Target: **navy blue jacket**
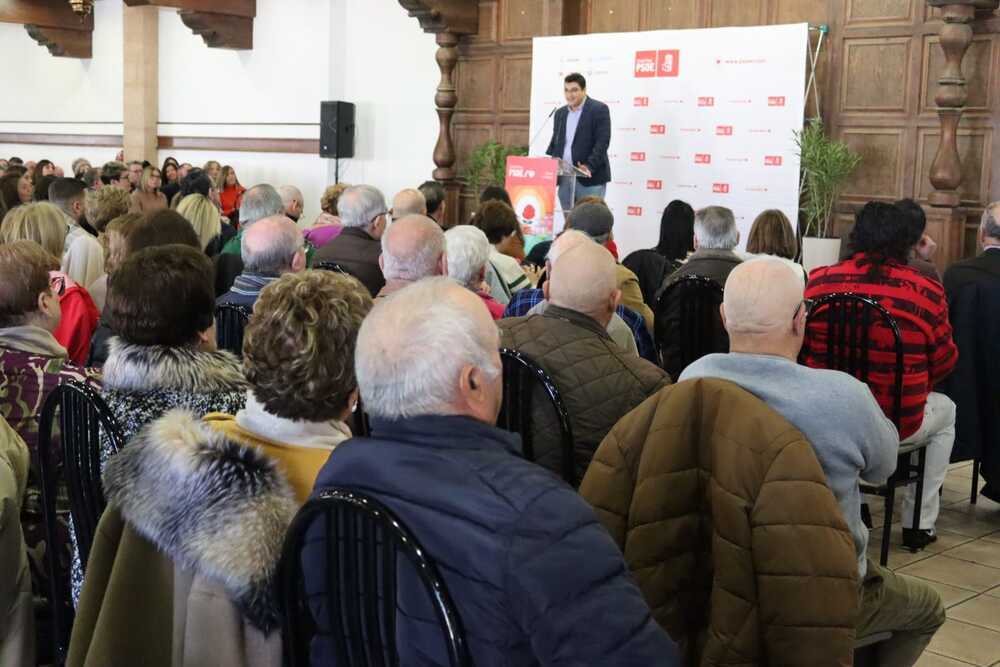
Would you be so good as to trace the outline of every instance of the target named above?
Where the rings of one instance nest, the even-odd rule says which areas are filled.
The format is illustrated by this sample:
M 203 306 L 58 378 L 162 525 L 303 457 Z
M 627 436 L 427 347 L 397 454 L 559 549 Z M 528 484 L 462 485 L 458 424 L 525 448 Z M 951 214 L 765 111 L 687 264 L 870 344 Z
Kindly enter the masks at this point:
M 591 178 L 578 177 L 578 183 L 583 186 L 591 186 L 605 184 L 611 180 L 608 151 L 611 135 L 610 111 L 607 105 L 588 96 L 585 100 L 577 129 L 573 139 L 572 152 L 573 164 L 585 163 L 593 174 Z M 568 106 L 563 106 L 555 112 L 553 127 L 553 136 L 545 154 L 562 159 L 564 153 L 566 125 L 568 113 Z
M 521 458 L 519 436 L 461 416 L 425 416 L 395 421 L 372 419 L 372 438 L 354 438 L 338 446 L 318 476 L 314 491 L 338 485 L 374 495 L 397 515 L 436 562 L 460 617 L 476 667 L 553 665 L 668 666 L 680 664 L 673 642 L 651 617 L 649 609 L 628 572 L 623 557 L 586 502 L 550 472 Z M 402 665 L 448 665 L 437 623 L 430 606 L 415 578 L 403 575 L 401 566 L 397 637 Z M 323 614 L 315 594 L 324 590 L 325 578 L 322 568 L 322 525 L 318 523 L 303 556 L 307 590 L 315 613 Z M 312 646 L 312 665 L 335 665 L 332 645 L 318 637 Z

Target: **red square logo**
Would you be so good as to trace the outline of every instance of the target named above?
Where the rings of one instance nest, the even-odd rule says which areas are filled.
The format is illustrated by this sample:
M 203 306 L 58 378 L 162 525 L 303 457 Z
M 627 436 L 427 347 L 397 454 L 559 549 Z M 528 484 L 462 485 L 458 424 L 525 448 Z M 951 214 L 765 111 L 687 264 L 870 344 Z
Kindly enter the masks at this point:
M 662 135 L 666 134 L 666 124 L 651 124 L 650 127 L 650 135 Z
M 730 192 L 730 185 L 727 183 L 714 183 L 712 187 L 712 193 L 727 194 Z
M 715 106 L 715 101 L 714 97 L 709 96 L 707 97 L 698 97 L 697 105 L 700 107 L 711 107 Z
M 716 126 L 716 136 L 733 136 L 733 126 Z
M 651 50 L 649 51 L 640 51 L 636 52 L 634 67 L 634 77 L 649 78 L 657 76 L 657 51 Z
M 764 166 L 782 166 L 783 162 L 783 157 L 779 155 L 772 156 L 764 156 Z
M 641 206 L 627 206 L 627 214 L 630 216 L 642 216 L 643 210 Z
M 711 154 L 699 153 L 694 155 L 694 164 L 711 164 L 712 159 Z
M 679 73 L 679 50 L 674 49 L 672 50 L 662 50 L 658 51 L 657 64 L 657 77 L 677 77 Z
M 631 152 L 630 157 L 630 161 L 642 162 L 646 161 L 646 152 Z
M 784 107 L 786 103 L 786 98 L 783 96 L 768 96 L 768 107 Z
M 649 97 L 634 97 L 634 107 L 649 107 Z
M 652 180 L 647 180 L 647 190 L 662 190 L 662 180 L 655 179 L 657 180 L 650 179 Z

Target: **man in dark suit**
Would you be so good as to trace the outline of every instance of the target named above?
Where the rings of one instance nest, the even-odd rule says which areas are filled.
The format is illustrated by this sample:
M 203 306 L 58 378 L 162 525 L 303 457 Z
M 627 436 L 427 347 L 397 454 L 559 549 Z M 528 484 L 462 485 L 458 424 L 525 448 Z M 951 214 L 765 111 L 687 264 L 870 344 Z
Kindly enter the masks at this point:
M 949 316 L 960 356 L 954 372 L 937 389 L 950 397 L 957 405 L 956 436 L 951 458 L 953 462 L 978 458 L 986 485 L 980 493 L 990 499 L 1000 503 L 1000 201 L 986 206 L 980 227 L 979 241 L 984 251 L 976 257 L 956 262 L 945 272 L 943 281 L 949 305 Z
M 575 176 L 561 176 L 559 180 L 559 199 L 564 211 L 570 210 L 577 201 L 586 196 L 597 196 L 604 198 L 607 184 L 611 179 L 608 151 L 611 134 L 610 113 L 607 105 L 589 97 L 586 92 L 586 80 L 580 73 L 572 73 L 564 78 L 564 93 L 567 105 L 556 110 L 552 136 L 546 154 L 567 161 L 583 172 L 576 175 L 575 197 L 570 201 L 571 179 Z

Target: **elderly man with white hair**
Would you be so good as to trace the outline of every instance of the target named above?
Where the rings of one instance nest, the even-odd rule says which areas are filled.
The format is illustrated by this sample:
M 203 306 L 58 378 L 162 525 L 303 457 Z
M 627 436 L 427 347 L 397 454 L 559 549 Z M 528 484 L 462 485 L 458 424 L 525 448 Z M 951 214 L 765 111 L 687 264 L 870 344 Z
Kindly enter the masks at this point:
M 419 189 L 411 188 L 407 188 L 397 193 L 393 199 L 391 212 L 393 220 L 397 220 L 410 215 L 414 215 L 427 216 L 427 205 L 426 200 L 423 194 Z
M 487 307 L 494 320 L 503 318 L 504 306 L 495 300 L 485 289 L 485 282 L 488 269 L 491 245 L 485 233 L 477 227 L 470 225 L 458 225 L 444 233 L 447 247 L 448 271 L 449 276 L 479 296 Z
M 670 377 L 659 367 L 624 350 L 612 340 L 606 329 L 614 314 L 621 294 L 618 289 L 614 258 L 608 250 L 588 239 L 565 248 L 566 242 L 555 246 L 558 255 L 551 263 L 551 276 L 543 288 L 548 304 L 543 313 L 499 320 L 503 346 L 523 352 L 544 369 L 559 389 L 568 412 L 575 443 L 576 480 L 581 479 L 599 444 L 620 418 L 662 387 L 670 384 Z M 558 473 L 561 469 L 558 423 L 551 407 L 539 401 L 532 414 L 536 462 Z
M 375 298 L 381 299 L 425 277 L 448 275 L 448 270 L 444 231 L 431 219 L 418 215 L 411 215 L 393 222 L 381 238 L 382 252 L 379 262 L 386 282 Z
M 740 237 L 733 212 L 729 208 L 718 206 L 709 206 L 695 212 L 694 233 L 694 253 L 673 273 L 666 277 L 658 295 L 663 291 L 666 286 L 683 276 L 694 275 L 711 278 L 721 286 L 725 286 L 729 274 L 742 260 L 734 251 Z
M 369 185 L 357 185 L 344 190 L 337 202 L 337 210 L 344 228 L 342 232 L 316 252 L 313 263 L 336 263 L 341 269 L 357 278 L 369 291 L 372 296 L 377 295 L 386 282 L 379 264 L 379 257 L 382 251 L 380 240 L 386 228 L 388 210 L 384 196 L 377 188 Z
M 731 353 L 707 355 L 688 366 L 679 380 L 710 377 L 733 381 L 766 403 L 805 435 L 813 447 L 854 537 L 859 571 L 861 607 L 857 629 L 857 637 L 892 631 L 892 638 L 879 644 L 877 665 L 893 667 L 913 665 L 946 617 L 937 591 L 919 580 L 891 572 L 867 558 L 868 530 L 862 521 L 859 483 L 882 484 L 895 469 L 899 440 L 894 424 L 887 419 L 867 386 L 844 372 L 806 367 L 797 363 L 804 337 L 809 301 L 804 299 L 801 275 L 778 258 L 761 258 L 745 262 L 732 271 L 727 282 L 721 312 L 730 340 Z
M 360 489 L 386 505 L 411 531 L 437 565 L 461 621 L 469 651 L 479 667 L 586 664 L 679 666 L 676 647 L 655 621 L 629 575 L 621 554 L 584 500 L 554 476 L 521 457 L 519 436 L 494 427 L 503 397 L 497 330 L 480 298 L 448 278 L 424 279 L 377 303 L 363 323 L 357 338 L 355 370 L 362 400 L 371 419 L 372 437 L 351 439 L 338 446 L 317 478 L 313 496 L 332 486 Z M 448 664 L 440 630 L 427 596 L 422 592 L 416 572 L 405 563 L 398 571 L 400 594 L 396 633 L 401 664 Z M 328 581 L 322 525 L 303 552 L 305 586 L 310 600 L 319 601 Z M 336 652 L 330 635 L 316 637 L 310 650 L 314 664 L 334 664 Z M 323 604 L 312 605 L 320 625 L 333 622 Z
M 278 188 L 278 192 L 281 197 L 285 215 L 297 223 L 303 212 L 304 206 L 304 198 L 299 188 L 292 185 L 283 185 Z
M 236 278 L 230 290 L 217 299 L 217 305 L 234 304 L 252 307 L 263 289 L 286 273 L 296 273 L 305 269 L 306 263 L 303 234 L 291 219 L 283 215 L 275 215 L 259 220 L 242 234 L 241 245 L 241 255 L 243 270 Z

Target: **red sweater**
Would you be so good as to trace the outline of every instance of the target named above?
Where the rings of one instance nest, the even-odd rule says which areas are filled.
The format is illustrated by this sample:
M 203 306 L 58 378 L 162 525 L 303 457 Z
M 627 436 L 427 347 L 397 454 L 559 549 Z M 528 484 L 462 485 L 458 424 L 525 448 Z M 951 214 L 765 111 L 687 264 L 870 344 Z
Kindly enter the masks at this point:
M 68 288 L 60 298 L 61 319 L 59 324 L 53 333 L 54 338 L 67 349 L 69 357 L 73 363 L 81 366 L 85 364 L 88 356 L 91 338 L 98 324 L 100 314 L 88 292 L 80 286 L 75 285 Z
M 240 185 L 234 185 L 236 186 L 226 187 L 219 192 L 220 203 L 223 215 L 228 217 L 234 210 L 238 209 L 241 203 L 242 196 L 245 191 L 244 187 Z
M 833 293 L 848 292 L 870 297 L 879 302 L 897 322 L 903 342 L 904 356 L 904 369 L 900 425 L 900 439 L 904 439 L 917 431 L 921 425 L 927 397 L 934 385 L 950 373 L 957 362 L 958 352 L 953 340 L 946 298 L 942 285 L 922 275 L 915 269 L 891 260 L 873 277 L 869 275 L 870 265 L 861 252 L 851 258 L 835 265 L 815 269 L 810 274 L 805 297 L 813 300 Z M 892 332 L 886 327 L 876 323 L 871 333 L 874 348 L 871 354 L 872 366 L 869 372 L 869 386 L 886 415 L 891 419 L 894 399 L 892 386 L 895 364 Z M 821 310 L 809 323 L 802 355 L 803 362 L 812 367 L 822 367 L 825 359 L 826 343 L 826 322 Z

